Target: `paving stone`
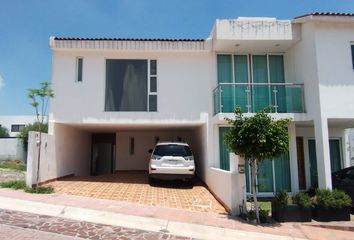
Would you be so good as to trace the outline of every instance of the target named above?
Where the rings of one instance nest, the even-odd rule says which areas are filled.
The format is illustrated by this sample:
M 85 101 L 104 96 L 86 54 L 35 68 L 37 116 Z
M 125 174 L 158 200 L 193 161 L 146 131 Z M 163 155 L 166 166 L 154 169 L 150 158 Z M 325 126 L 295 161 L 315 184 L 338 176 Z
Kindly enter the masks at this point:
M 101 224 L 92 223 L 81 221 L 83 222 L 67 219 L 47 216 L 8 210 L 0 209 L 0 228 L 5 225 L 25 229 L 31 229 L 43 232 L 58 234 L 54 236 L 62 235 L 85 239 L 100 240 L 124 240 L 122 239 L 133 240 L 141 239 L 144 240 L 157 240 L 162 239 L 173 240 L 177 239 L 186 240 L 191 238 L 180 237 L 160 232 L 150 232 L 137 229 L 125 228 L 117 226 L 112 226 Z M 7 235 L 1 229 L 0 234 Z M 52 239 L 44 237 L 43 239 Z M 63 237 L 62 239 L 68 239 Z
M 118 173 L 87 177 L 69 177 L 49 184 L 55 188 L 55 192 L 88 197 L 131 202 L 153 206 L 161 206 L 172 208 L 221 214 L 227 214 L 226 210 L 214 197 L 200 180 L 196 179 L 193 185 L 177 181 L 160 181 L 152 185 L 148 184 L 148 177 L 146 172 L 119 172 Z

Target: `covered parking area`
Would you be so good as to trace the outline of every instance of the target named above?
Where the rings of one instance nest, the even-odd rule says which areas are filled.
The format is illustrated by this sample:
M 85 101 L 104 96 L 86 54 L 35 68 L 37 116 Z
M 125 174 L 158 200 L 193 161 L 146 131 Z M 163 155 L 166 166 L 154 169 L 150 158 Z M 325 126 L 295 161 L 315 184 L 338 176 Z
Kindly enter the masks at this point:
M 219 203 L 200 179 L 207 164 L 205 142 L 206 124 L 199 122 L 192 123 L 168 124 L 85 124 L 55 124 L 53 130 L 53 138 L 49 144 L 56 146 L 50 156 L 54 155 L 54 164 L 47 164 L 51 168 L 56 168 L 56 176 L 61 177 L 47 183 L 54 186 L 56 192 L 98 198 L 133 202 L 141 204 L 182 209 L 187 210 L 209 212 L 223 214 L 227 213 L 224 207 Z M 191 185 L 178 181 L 159 181 L 153 184 L 148 184 L 148 166 L 150 155 L 148 150 L 153 148 L 158 141 L 177 141 L 186 142 L 190 145 L 195 157 L 196 171 L 196 176 Z M 43 158 L 49 159 L 51 157 L 44 154 Z M 45 153 L 50 153 L 46 149 Z

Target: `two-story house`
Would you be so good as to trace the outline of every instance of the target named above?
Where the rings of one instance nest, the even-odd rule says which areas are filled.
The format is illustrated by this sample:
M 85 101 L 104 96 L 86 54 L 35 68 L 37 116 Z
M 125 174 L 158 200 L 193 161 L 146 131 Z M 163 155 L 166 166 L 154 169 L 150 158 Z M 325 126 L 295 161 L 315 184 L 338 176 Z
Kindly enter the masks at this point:
M 56 96 L 51 102 L 49 135 L 45 137 L 44 155 L 40 166 L 47 170 L 40 176 L 42 181 L 71 174 L 80 175 L 93 175 L 113 172 L 117 170 L 148 170 L 149 150 L 157 141 L 187 141 L 195 153 L 197 175 L 206 183 L 212 192 L 231 209 L 237 211 L 244 190 L 249 191 L 249 170 L 246 163 L 246 176 L 239 174 L 223 140 L 223 135 L 229 126 L 224 117 L 232 118 L 235 106 L 240 106 L 247 116 L 270 105 L 269 113 L 275 118 L 292 118 L 288 128 L 290 139 L 289 153 L 278 159 L 269 159 L 260 166 L 257 179 L 259 195 L 268 196 L 279 190 L 297 192 L 317 185 L 322 188 L 331 187 L 331 172 L 350 165 L 343 130 L 354 126 L 354 14 L 312 13 L 289 20 L 278 20 L 274 18 L 217 19 L 207 39 L 133 39 L 111 38 L 72 38 L 50 37 L 50 45 L 52 52 L 52 85 Z M 27 183 L 33 183 L 34 175 L 29 174 Z M 36 157 L 31 157 L 34 167 Z

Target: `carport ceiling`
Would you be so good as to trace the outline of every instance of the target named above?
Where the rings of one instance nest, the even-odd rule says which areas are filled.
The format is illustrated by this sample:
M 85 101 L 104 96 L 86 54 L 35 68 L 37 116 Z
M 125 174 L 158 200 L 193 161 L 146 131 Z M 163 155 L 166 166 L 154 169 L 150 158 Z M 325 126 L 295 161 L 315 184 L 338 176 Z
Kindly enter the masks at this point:
M 144 131 L 164 130 L 168 131 L 172 130 L 176 131 L 181 130 L 193 130 L 204 125 L 201 123 L 194 123 L 166 124 L 160 124 L 162 123 L 156 124 L 109 124 L 103 123 L 105 124 L 65 124 L 65 125 L 92 132 L 101 132 L 124 131 L 139 131 L 146 130 Z

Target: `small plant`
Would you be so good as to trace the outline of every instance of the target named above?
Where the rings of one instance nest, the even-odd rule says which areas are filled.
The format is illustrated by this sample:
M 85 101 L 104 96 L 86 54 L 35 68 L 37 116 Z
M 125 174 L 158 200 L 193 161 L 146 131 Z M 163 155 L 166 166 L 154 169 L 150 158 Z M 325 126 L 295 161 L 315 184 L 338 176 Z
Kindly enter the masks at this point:
M 311 208 L 312 206 L 312 201 L 309 195 L 305 193 L 301 192 L 300 192 L 296 194 L 292 197 L 292 199 L 293 203 L 303 208 Z
M 18 190 L 18 189 L 22 189 L 26 188 L 26 184 L 25 181 L 21 180 L 11 180 L 9 181 L 1 182 L 0 185 L 1 188 L 10 188 Z
M 351 206 L 352 201 L 350 197 L 342 191 L 340 190 L 335 189 L 331 191 L 332 190 L 326 189 L 317 189 L 316 191 L 315 202 L 317 205 L 326 208 L 338 208 L 347 207 Z
M 27 187 L 23 190 L 25 190 L 25 192 L 30 193 L 45 194 L 49 194 L 54 192 L 54 188 L 51 186 L 38 186 L 40 187 L 32 188 Z
M 252 221 L 256 220 L 257 218 L 256 212 L 253 210 L 251 210 L 247 212 L 247 220 Z
M 289 202 L 289 194 L 284 190 L 281 191 L 276 193 L 275 198 L 275 202 L 278 207 L 282 207 L 282 208 L 287 206 Z

